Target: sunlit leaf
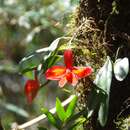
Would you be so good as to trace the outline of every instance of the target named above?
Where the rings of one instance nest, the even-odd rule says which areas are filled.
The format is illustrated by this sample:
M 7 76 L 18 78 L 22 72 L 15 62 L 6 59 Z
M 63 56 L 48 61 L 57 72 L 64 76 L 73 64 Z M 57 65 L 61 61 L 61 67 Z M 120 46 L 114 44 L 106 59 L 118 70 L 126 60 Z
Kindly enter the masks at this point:
M 74 97 L 70 103 L 69 104 L 67 108 L 66 113 L 67 118 L 71 117 L 73 113 L 76 106 L 77 101 L 78 97 L 76 96 L 74 96 Z
M 43 113 L 47 116 L 48 120 L 51 124 L 57 128 L 59 128 L 59 123 L 58 125 L 57 121 L 52 113 L 51 113 L 47 110 L 49 109 L 43 108 L 41 109 Z
M 36 53 L 36 52 L 31 55 L 26 57 L 25 57 L 21 60 L 19 64 L 20 64 L 19 68 L 22 73 L 24 73 L 28 71 L 33 70 L 33 68 L 39 65 L 43 59 L 42 54 Z
M 62 57 L 58 55 L 53 55 L 49 56 L 43 64 L 43 68 L 45 72 L 47 69 L 48 68 L 49 68 L 61 59 Z
M 75 122 L 70 125 L 72 126 L 69 126 L 68 130 L 77 130 L 81 128 L 84 129 L 82 127 L 83 123 L 87 120 L 85 119 L 87 118 L 81 117 L 79 118 L 75 121 Z
M 128 75 L 129 69 L 129 61 L 127 57 L 126 57 L 122 59 L 121 58 L 116 60 L 116 62 L 114 64 L 114 70 L 115 78 L 119 81 L 123 81 L 126 77 Z
M 67 42 L 68 42 L 68 38 L 64 37 L 60 37 L 53 41 L 49 47 L 47 47 L 40 49 L 37 50 L 32 54 L 23 58 L 20 62 L 20 67 L 19 65 L 20 72 L 24 73 L 28 71 L 30 71 L 35 67 L 42 63 L 43 61 L 43 63 L 48 62 L 48 58 L 49 60 L 49 62 L 52 60 L 50 59 L 54 57 L 49 58 L 49 57 L 53 55 L 50 54 L 54 53 L 55 50 L 56 52 L 56 48 L 57 50 L 59 46 Z M 55 62 L 56 60 L 57 59 L 59 58 L 57 57 L 55 57 Z M 55 56 L 54 54 L 53 56 Z M 54 59 L 53 60 L 54 62 Z
M 34 76 L 33 71 L 29 71 L 25 73 L 24 76 L 29 79 L 34 79 Z
M 94 82 L 96 85 L 104 91 L 106 92 L 107 96 L 104 96 L 102 99 L 99 110 L 98 117 L 99 121 L 102 126 L 106 126 L 105 125 L 107 121 L 108 114 L 109 104 L 109 99 L 110 89 L 112 78 L 112 65 L 111 61 L 109 57 L 107 57 L 107 60 L 102 68 L 101 68 L 96 76 L 96 78 Z
M 66 118 L 66 113 L 63 106 L 62 106 L 61 102 L 57 97 L 56 100 L 56 111 L 59 118 L 62 122 L 64 122 Z
M 60 37 L 56 39 L 49 45 L 51 46 L 44 48 L 43 48 L 36 51 L 38 53 L 46 52 L 47 51 L 52 52 L 56 50 L 59 46 L 64 44 L 68 42 L 70 38 L 66 37 Z

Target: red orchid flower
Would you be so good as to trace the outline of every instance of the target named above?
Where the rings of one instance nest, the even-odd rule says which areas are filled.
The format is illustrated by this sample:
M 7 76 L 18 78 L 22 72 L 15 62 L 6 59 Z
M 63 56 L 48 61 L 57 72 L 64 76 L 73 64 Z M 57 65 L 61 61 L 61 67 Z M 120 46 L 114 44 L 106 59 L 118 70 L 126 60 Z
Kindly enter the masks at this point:
M 25 85 L 25 95 L 26 93 L 28 103 L 31 104 L 33 100 L 36 96 L 40 86 L 39 83 L 36 72 L 36 70 L 34 70 L 35 79 L 33 80 L 27 80 L 26 84 Z
M 71 49 L 67 49 L 64 53 L 64 60 L 65 66 L 53 66 L 46 71 L 45 75 L 47 79 L 52 80 L 59 80 L 59 86 L 62 87 L 68 82 L 69 83 L 73 86 L 75 86 L 78 82 L 78 80 L 85 77 L 90 75 L 92 72 L 92 68 L 90 67 L 77 67 L 73 66 L 73 53 Z

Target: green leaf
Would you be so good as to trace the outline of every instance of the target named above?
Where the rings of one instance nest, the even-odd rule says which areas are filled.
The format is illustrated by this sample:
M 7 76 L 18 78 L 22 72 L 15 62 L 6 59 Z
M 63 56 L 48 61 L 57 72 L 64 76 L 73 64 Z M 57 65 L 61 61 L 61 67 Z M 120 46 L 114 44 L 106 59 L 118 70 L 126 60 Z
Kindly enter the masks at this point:
M 60 37 L 56 39 L 49 45 L 51 46 L 44 48 L 43 48 L 36 51 L 37 53 L 41 53 L 49 51 L 49 52 L 53 52 L 62 45 L 63 45 L 69 41 L 71 39 L 67 37 Z
M 101 99 L 102 95 L 104 95 L 104 93 L 99 89 L 97 88 L 99 87 L 93 87 L 88 97 L 87 106 L 88 111 L 87 116 L 87 118 L 91 117 L 91 116 L 96 108 L 98 108 L 101 102 L 102 97 Z
M 51 124 L 57 128 L 59 128 L 59 125 L 55 118 L 53 114 L 48 111 L 48 109 L 44 108 L 41 109 L 43 113 L 47 116 L 48 120 Z
M 61 102 L 57 97 L 56 100 L 56 111 L 59 118 L 62 122 L 64 122 L 66 118 L 66 113 L 63 106 L 62 106 Z
M 34 79 L 34 72 L 33 71 L 29 71 L 25 73 L 24 76 L 29 79 Z
M 19 68 L 20 72 L 24 73 L 30 71 L 35 67 L 36 67 L 43 62 L 44 63 L 47 61 L 48 63 L 48 60 L 47 60 L 49 57 L 53 55 L 51 54 L 55 52 L 53 51 L 55 51 L 62 45 L 67 42 L 68 42 L 69 39 L 65 37 L 60 37 L 53 41 L 49 47 L 47 47 L 40 49 L 36 50 L 35 52 L 30 55 L 25 57 L 21 60 L 19 64 Z
M 66 116 L 67 118 L 71 117 L 73 113 L 76 106 L 77 100 L 78 98 L 79 97 L 75 96 L 74 97 L 70 103 L 69 104 L 66 111 Z
M 101 125 L 104 126 L 105 126 L 105 125 L 107 121 L 108 114 L 109 104 L 109 97 L 110 89 L 112 78 L 112 65 L 111 61 L 109 57 L 107 57 L 107 60 L 102 68 L 101 68 L 96 76 L 96 78 L 94 82 L 96 85 L 104 91 L 106 92 L 107 96 L 104 96 L 102 99 L 99 110 L 98 114 L 98 118 Z
M 54 55 L 49 56 L 43 64 L 44 64 L 43 67 L 44 72 L 45 71 L 53 65 L 60 60 L 61 60 L 61 56 L 57 55 L 54 54 Z
M 86 118 L 85 117 L 81 117 L 79 118 L 75 121 L 75 122 L 70 125 L 72 126 L 69 126 L 68 130 L 76 130 L 80 129 L 84 122 L 86 122 Z
M 34 70 L 32 69 L 36 67 L 40 64 L 41 64 L 42 59 L 43 61 L 43 55 L 39 53 L 34 52 L 33 54 L 25 57 L 21 60 L 19 64 L 19 68 L 20 72 L 24 73 L 29 71 Z
M 116 60 L 116 62 L 114 64 L 114 70 L 115 78 L 119 81 L 123 81 L 126 77 L 128 75 L 129 69 L 129 61 L 127 57 L 123 58 L 124 59 L 121 58 Z

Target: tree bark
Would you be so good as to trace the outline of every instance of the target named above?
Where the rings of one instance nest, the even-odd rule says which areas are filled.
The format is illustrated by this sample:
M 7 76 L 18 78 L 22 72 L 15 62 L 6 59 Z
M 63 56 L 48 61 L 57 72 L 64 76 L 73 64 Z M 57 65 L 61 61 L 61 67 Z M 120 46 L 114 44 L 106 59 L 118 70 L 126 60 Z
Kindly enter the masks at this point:
M 112 60 L 115 60 L 115 57 L 119 48 L 119 52 L 117 58 L 121 58 L 128 57 L 129 61 L 130 59 L 130 0 L 80 0 L 80 5 L 77 13 L 76 22 L 77 27 L 83 25 L 79 30 L 78 35 L 77 33 L 77 38 L 83 41 L 85 43 L 83 44 L 79 44 L 80 47 L 88 52 L 88 49 L 91 53 L 92 52 L 97 54 L 93 56 L 91 55 L 87 55 L 90 53 L 82 53 L 82 56 L 77 53 L 76 61 L 74 61 L 78 64 L 86 64 L 82 61 L 86 60 L 95 68 L 97 69 L 101 67 L 104 62 L 104 58 L 108 55 L 110 56 Z M 91 126 L 93 130 L 119 130 L 119 128 L 116 128 L 116 124 L 113 122 L 117 120 L 117 116 L 124 118 L 128 117 L 130 114 L 130 73 L 129 73 L 126 79 L 121 82 L 117 81 L 113 76 L 110 94 L 109 111 L 108 119 L 107 123 L 105 127 L 101 127 L 96 118 L 97 118 L 97 114 L 96 111 L 92 118 L 92 122 Z M 87 91 L 85 88 L 86 88 L 92 83 L 84 83 L 89 81 L 84 80 L 78 85 L 77 89 L 81 94 L 82 92 L 82 98 L 81 104 L 83 103 L 84 105 L 86 98 L 86 94 L 90 91 L 88 87 Z M 83 92 L 84 94 L 85 96 L 83 96 Z

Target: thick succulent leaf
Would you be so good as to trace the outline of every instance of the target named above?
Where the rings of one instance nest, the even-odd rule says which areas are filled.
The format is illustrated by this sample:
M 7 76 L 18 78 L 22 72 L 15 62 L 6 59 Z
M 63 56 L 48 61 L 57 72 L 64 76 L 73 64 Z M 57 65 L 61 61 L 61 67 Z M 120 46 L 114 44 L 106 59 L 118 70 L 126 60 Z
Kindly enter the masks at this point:
M 93 87 L 88 97 L 87 106 L 87 118 L 91 117 L 91 116 L 96 108 L 100 107 L 99 106 L 103 95 L 105 96 L 105 95 L 102 91 L 102 90 L 97 87 Z
M 99 110 L 98 117 L 99 121 L 102 126 L 106 126 L 105 125 L 107 121 L 108 114 L 109 104 L 109 97 L 110 89 L 112 78 L 112 65 L 111 61 L 109 57 L 107 57 L 107 60 L 102 68 L 101 68 L 96 76 L 96 78 L 94 82 L 96 85 L 104 91 L 106 92 L 107 96 L 104 96 L 102 99 Z
M 114 70 L 115 78 L 119 81 L 123 81 L 126 77 L 129 71 L 129 61 L 127 57 L 126 57 L 122 59 L 121 58 L 116 60 L 116 62 L 114 64 Z
M 48 62 L 47 58 L 48 59 L 51 55 L 52 57 L 52 53 L 55 53 L 53 52 L 59 48 L 59 47 L 65 43 L 67 43 L 69 39 L 65 37 L 60 37 L 53 41 L 49 47 L 47 47 L 40 49 L 36 50 L 35 52 L 30 55 L 25 57 L 21 60 L 19 64 L 20 64 L 19 68 L 20 72 L 24 73 L 31 70 L 35 67 L 42 63 L 43 62 L 44 64 L 46 60 Z
M 56 100 L 56 111 L 59 118 L 62 122 L 64 122 L 66 118 L 66 113 L 63 106 L 62 106 L 61 102 L 57 97 Z
M 47 116 L 48 120 L 54 127 L 59 128 L 59 125 L 57 121 L 52 113 L 47 110 L 49 109 L 43 108 L 40 110 Z
M 66 117 L 68 118 L 72 116 L 74 112 L 74 108 L 75 109 L 78 97 L 76 96 L 74 96 L 74 97 L 70 103 L 69 104 L 66 111 Z

